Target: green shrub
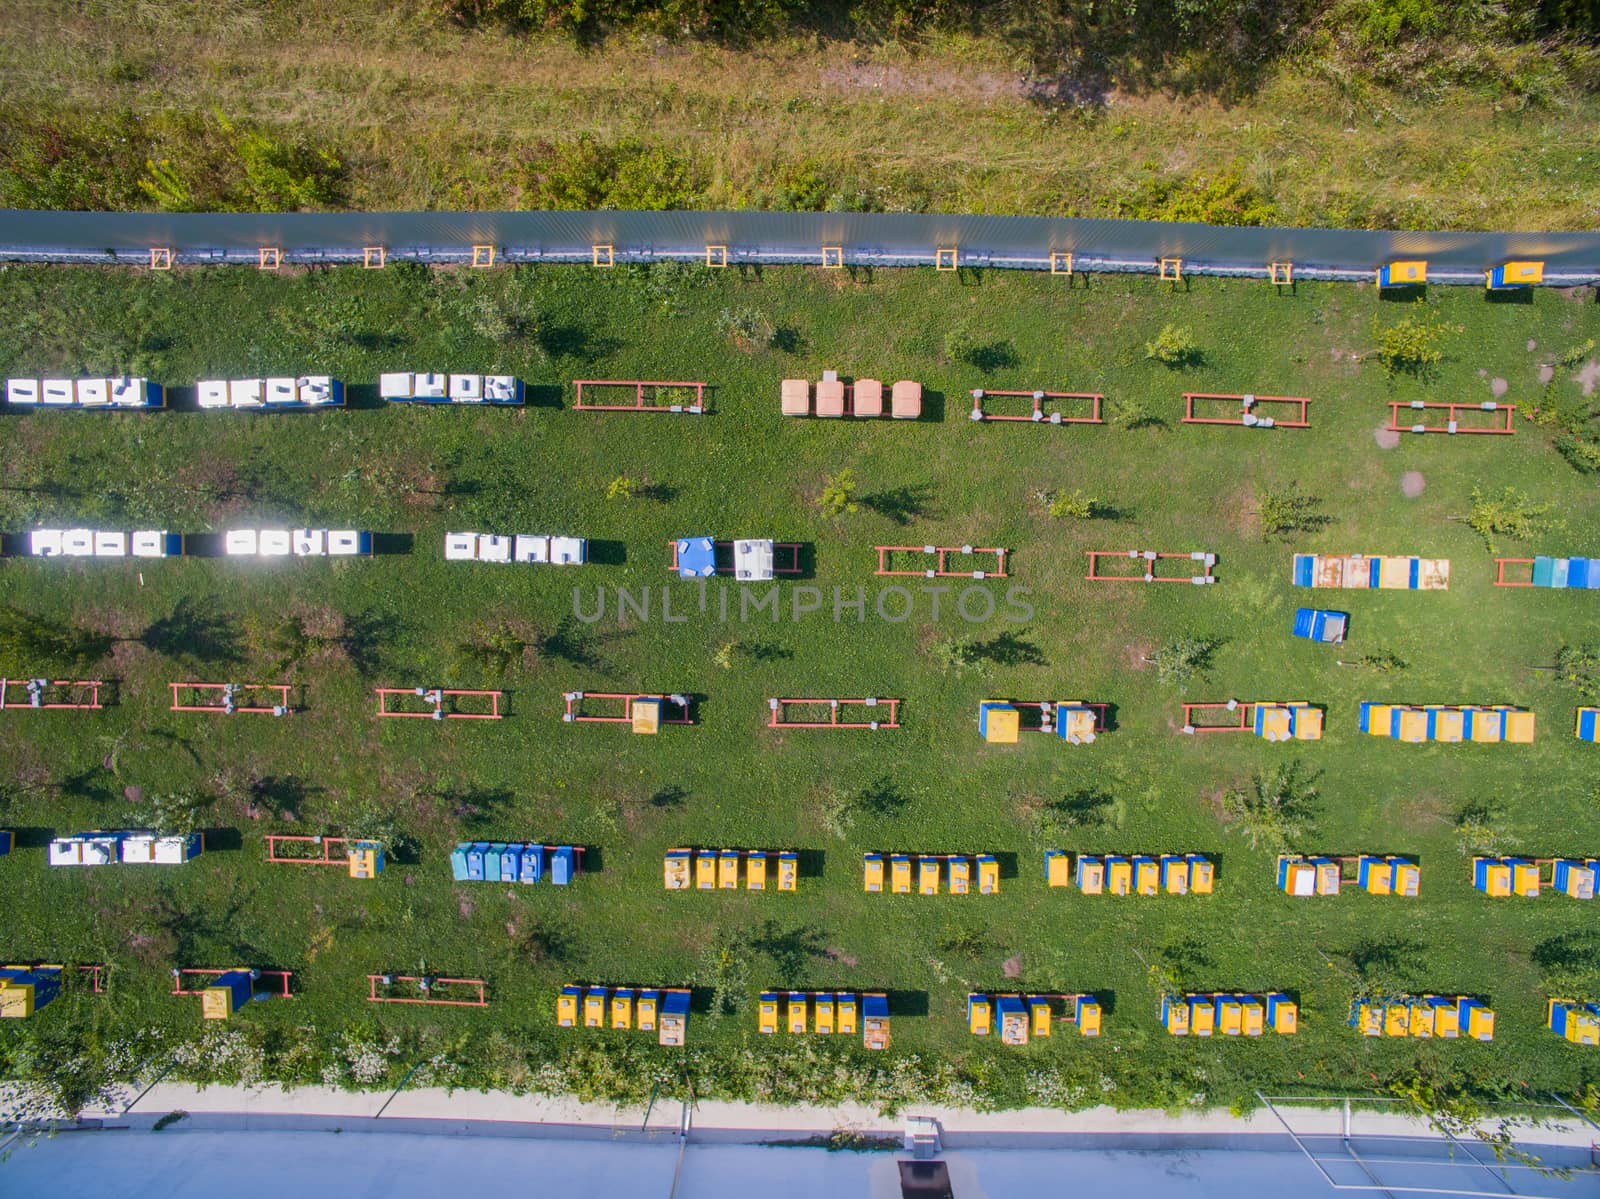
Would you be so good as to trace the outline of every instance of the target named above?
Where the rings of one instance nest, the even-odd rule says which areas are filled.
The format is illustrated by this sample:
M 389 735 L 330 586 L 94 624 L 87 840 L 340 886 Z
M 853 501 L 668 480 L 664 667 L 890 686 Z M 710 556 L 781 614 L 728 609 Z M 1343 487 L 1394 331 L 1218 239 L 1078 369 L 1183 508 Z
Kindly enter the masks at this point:
M 1595 339 L 1591 338 L 1571 347 L 1560 356 L 1559 363 L 1563 368 L 1575 369 L 1581 365 L 1595 349 L 1596 344 Z
M 1044 492 L 1047 514 L 1053 519 L 1072 519 L 1083 520 L 1092 519 L 1104 513 L 1104 506 L 1101 501 L 1088 495 L 1079 488 L 1069 492 Z
M 1280 219 L 1277 210 L 1238 175 L 1237 170 L 1231 169 L 1220 174 L 1144 180 L 1132 198 L 1111 200 L 1106 206 L 1116 216 L 1142 220 L 1203 223 L 1228 226 L 1262 226 L 1276 223 Z
M 605 494 L 606 500 L 620 500 L 625 501 L 633 499 L 637 493 L 639 485 L 639 481 L 629 475 L 618 475 L 607 484 Z
M 825 478 L 824 483 L 816 502 L 823 515 L 832 518 L 855 513 L 860 509 L 857 494 L 858 486 L 852 470 L 844 469 L 836 475 Z
M 763 312 L 750 306 L 735 309 L 723 308 L 719 314 L 716 322 L 718 331 L 729 337 L 741 349 L 754 349 L 770 345 L 776 329 Z
M 1551 502 L 1533 503 L 1525 493 L 1508 485 L 1496 496 L 1485 495 L 1476 487 L 1471 491 L 1472 507 L 1465 521 L 1483 540 L 1490 553 L 1496 552 L 1495 535 L 1502 535 L 1515 540 L 1527 540 L 1543 532 L 1561 527 L 1563 522 L 1548 517 L 1554 506 Z
M 1175 369 L 1200 364 L 1204 358 L 1189 327 L 1167 324 L 1160 331 L 1154 340 L 1146 343 L 1146 358 L 1160 363 L 1170 369 Z
M 1365 45 L 1375 48 L 1389 48 L 1403 41 L 1425 40 L 1447 31 L 1449 10 L 1443 7 L 1438 0 L 1363 0 L 1357 7 L 1355 27 L 1358 37 Z
M 598 209 L 657 210 L 692 208 L 702 197 L 698 174 L 690 162 L 663 146 L 647 144 L 631 137 L 607 144 L 586 133 L 573 141 L 541 144 L 527 170 L 525 184 L 530 208 L 593 210 Z
M 1292 485 L 1280 490 L 1264 490 L 1260 493 L 1258 514 L 1263 534 L 1268 537 L 1318 529 L 1329 523 L 1331 518 L 1320 511 L 1320 500 L 1299 490 L 1297 486 Z
M 1225 816 L 1237 825 L 1252 848 L 1272 853 L 1285 851 L 1308 831 L 1311 809 L 1319 794 L 1315 775 L 1307 775 L 1297 759 L 1254 774 L 1249 785 L 1231 788 L 1222 795 L 1222 806 Z
M 1558 682 L 1574 689 L 1582 699 L 1592 700 L 1600 699 L 1600 647 L 1593 644 L 1578 645 L 1561 645 L 1555 656 L 1555 674 Z
M 1208 677 L 1213 657 L 1220 643 L 1217 639 L 1197 636 L 1184 636 L 1170 639 L 1145 660 L 1155 666 L 1158 679 L 1162 684 L 1176 686 L 1181 689 L 1191 681 Z
M 1374 326 L 1378 347 L 1375 354 L 1389 376 L 1404 374 L 1422 377 L 1431 375 L 1444 356 L 1442 346 L 1445 335 L 1460 329 L 1441 322 L 1431 322 L 1407 316 L 1392 326 L 1378 329 L 1375 317 Z
M 1556 437 L 1553 444 L 1560 455 L 1576 470 L 1582 474 L 1591 474 L 1600 471 L 1600 444 L 1569 433 L 1563 432 Z

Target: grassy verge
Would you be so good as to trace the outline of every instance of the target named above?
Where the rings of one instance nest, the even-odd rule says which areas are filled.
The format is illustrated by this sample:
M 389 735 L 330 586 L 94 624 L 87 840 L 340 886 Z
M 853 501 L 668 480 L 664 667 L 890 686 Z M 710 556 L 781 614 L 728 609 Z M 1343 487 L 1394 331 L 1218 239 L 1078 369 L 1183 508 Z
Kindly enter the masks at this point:
M 359 526 L 416 536 L 410 554 L 337 564 L 7 562 L 0 602 L 89 624 L 119 639 L 96 671 L 117 682 L 118 704 L 97 715 L 8 712 L 0 725 L 12 824 L 30 834 L 117 825 L 159 793 L 207 796 L 202 824 L 238 830 L 238 844 L 177 870 L 51 871 L 31 846 L 3 859 L 7 957 L 112 962 L 111 993 L 70 999 L 0 1031 L 4 1070 L 71 1081 L 160 1061 L 198 1035 L 198 1010 L 166 995 L 168 965 L 248 962 L 296 970 L 300 998 L 246 1012 L 181 1058 L 187 1074 L 379 1085 L 423 1059 L 434 1081 L 638 1096 L 659 1078 L 710 1096 L 1172 1105 L 1245 1102 L 1254 1087 L 1347 1090 L 1418 1076 L 1502 1098 L 1582 1088 L 1596 1067 L 1539 1027 L 1550 988 L 1600 988 L 1600 946 L 1585 904 L 1486 900 L 1469 889 L 1464 835 L 1536 856 L 1600 850 L 1591 750 L 1568 735 L 1575 694 L 1535 668 L 1594 628 L 1588 594 L 1493 589 L 1491 555 L 1462 522 L 1473 489 L 1513 485 L 1554 506 L 1563 526 L 1501 552 L 1593 552 L 1600 529 L 1594 489 L 1529 421 L 1511 438 L 1374 438 L 1391 398 L 1485 398 L 1587 412 L 1576 367 L 1540 372 L 1600 326 L 1587 292 L 1496 305 L 1470 289 L 1434 289 L 1421 312 L 1448 327 L 1434 379 L 1388 378 L 1362 355 L 1413 307 L 1377 303 L 1371 288 L 1202 280 L 1179 292 L 1146 280 L 917 272 L 638 270 L 131 273 L 13 268 L 0 272 L 0 374 L 138 368 L 180 388 L 209 375 L 326 370 L 365 388 L 384 369 L 516 371 L 547 401 L 572 377 L 706 378 L 716 411 L 706 418 L 586 415 L 541 402 L 521 411 L 409 411 L 377 406 L 298 416 L 200 414 L 7 416 L 0 446 L 0 528 L 50 521 L 200 530 L 259 520 Z M 1312 826 L 1296 849 L 1417 855 L 1423 898 L 1292 901 L 1272 889 L 1272 856 L 1222 817 L 1223 793 L 1291 760 L 1317 779 Z M 831 589 L 874 591 L 872 543 L 1004 544 L 1034 614 L 1013 624 L 996 583 L 997 614 L 972 625 L 920 593 L 910 620 L 832 618 Z M 723 624 L 665 571 L 669 537 L 767 535 L 811 545 L 822 612 Z M 1453 560 L 1449 591 L 1329 596 L 1354 614 L 1352 644 L 1335 651 L 1289 638 L 1294 549 L 1435 555 Z M 1192 698 L 1305 698 L 1328 706 L 1327 738 L 1291 749 L 1244 737 L 1179 738 L 1181 691 L 1160 683 L 1145 657 L 1185 634 L 1220 643 Z M 1039 856 L 1049 844 L 1080 851 L 1202 851 L 1222 861 L 1214 896 L 1121 902 L 1046 891 Z M 557 1033 L 554 988 L 570 979 L 699 987 L 689 1054 L 671 1054 L 626 1036 Z M 762 987 L 887 988 L 896 994 L 895 1051 L 758 1038 L 750 1003 Z M 1531 747 L 1408 746 L 1358 735 L 1354 705 L 1362 700 L 1523 703 L 1539 713 Z M 1304 1005 L 1300 1036 L 1247 1043 L 1179 1042 L 1155 1023 L 1160 973 L 1196 988 L 1289 989 Z M 1360 988 L 1482 993 L 1500 1012 L 1494 1044 L 1365 1042 L 1343 1025 L 1350 994 Z M 1099 1042 L 1060 1037 L 1018 1053 L 964 1034 L 964 992 L 1001 987 L 1100 992 L 1110 1008 Z M 826 370 L 924 380 L 935 419 L 907 425 L 782 421 L 776 381 Z M 178 716 L 165 710 L 168 680 L 270 675 L 286 617 L 318 635 L 285 674 L 306 684 L 308 710 L 285 721 Z M 808 868 L 797 895 L 664 894 L 660 852 L 677 844 L 804 849 Z M 1006 868 L 999 896 L 928 900 L 862 894 L 858 855 L 867 850 L 998 852 Z M 567 890 L 452 885 L 446 854 L 463 836 L 588 844 L 596 869 Z M 262 862 L 261 833 L 347 828 L 376 810 L 414 849 L 375 883 Z M 975 736 L 976 704 L 988 694 L 1115 703 L 1117 729 L 1084 749 L 1039 738 L 988 749 Z M 454 529 L 574 531 L 606 544 L 608 563 L 568 572 L 443 563 L 442 533 Z M 694 691 L 703 724 L 650 738 L 560 723 L 560 693 L 571 688 Z M 1122 423 L 1081 429 L 968 423 L 965 392 L 977 386 L 1105 391 Z M 766 731 L 765 697 L 784 694 L 904 696 L 903 730 L 866 735 Z M 503 685 L 512 717 L 500 725 L 374 721 L 372 685 Z M 1083 550 L 1133 548 L 1216 551 L 1220 583 L 1204 590 L 1086 583 Z M 1178 426 L 1183 389 L 1312 395 L 1312 429 L 1265 432 Z M 487 977 L 488 1012 L 369 1009 L 362 975 L 383 970 Z M 1293 542 L 1262 537 L 1261 492 L 1295 484 L 1331 519 Z M 652 623 L 573 620 L 573 587 L 622 586 L 656 597 Z M 1190 327 L 1201 361 L 1176 371 L 1146 360 L 1144 346 L 1170 321 Z M 1079 489 L 1116 511 L 1100 520 L 1051 520 L 1038 493 Z M 858 481 L 858 510 L 831 520 L 813 504 L 825 480 L 848 468 Z M 502 674 L 459 648 L 504 628 L 519 648 Z M 1384 674 L 1334 664 L 1381 651 L 1407 664 Z M 619 474 L 656 485 L 630 500 L 606 498 Z M 720 984 L 742 1009 L 717 1018 L 703 1006 Z M 26 678 L 42 667 L 7 656 L 0 669 Z M 662 589 L 688 621 L 660 620 Z M 739 344 L 729 326 L 773 331 Z
M 12 0 L 0 72 L 8 87 L 1 107 L 0 198 L 15 207 L 299 208 L 741 207 L 971 211 L 1369 227 L 1585 229 L 1600 215 L 1593 53 L 1579 46 L 1481 42 L 1471 33 L 1437 53 L 1407 45 L 1378 56 L 1351 44 L 1348 22 L 1315 26 L 1246 74 L 1204 83 L 1177 66 L 1157 75 L 1084 64 L 1042 73 L 1029 54 L 995 37 L 932 32 L 903 43 L 780 37 L 743 50 L 622 33 L 595 49 L 561 39 L 450 25 L 428 7 L 357 0 L 219 10 L 203 4 L 107 4 L 76 14 L 39 0 Z

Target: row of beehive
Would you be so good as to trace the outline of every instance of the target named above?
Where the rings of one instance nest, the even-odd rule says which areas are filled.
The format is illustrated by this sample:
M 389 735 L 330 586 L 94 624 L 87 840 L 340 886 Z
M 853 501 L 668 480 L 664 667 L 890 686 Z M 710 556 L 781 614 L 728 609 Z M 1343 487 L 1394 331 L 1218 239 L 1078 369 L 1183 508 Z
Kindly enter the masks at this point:
M 665 890 L 708 890 L 734 890 L 738 888 L 741 863 L 743 863 L 746 889 L 759 892 L 766 889 L 768 860 L 776 861 L 776 890 L 789 892 L 796 891 L 798 874 L 798 854 L 793 851 L 770 851 L 725 849 L 718 851 L 676 848 L 667 850 L 663 860 Z
M 679 1046 L 685 1043 L 690 1007 L 691 991 L 681 988 L 582 987 L 569 985 L 561 988 L 557 1002 L 557 1022 L 559 1027 L 609 1028 L 657 1033 L 660 1045 Z
M 961 854 L 923 855 L 867 853 L 863 855 L 863 890 L 870 893 L 880 893 L 886 891 L 886 864 L 887 868 L 887 892 L 895 894 L 937 895 L 943 881 L 951 895 L 970 894 L 975 865 L 978 894 L 997 894 L 1000 888 L 998 859 L 992 854 L 965 855 Z M 915 865 L 915 884 L 913 884 L 913 861 Z
M 1353 1000 L 1348 1024 L 1365 1036 L 1455 1039 L 1463 1035 L 1470 1039 L 1488 1041 L 1493 1040 L 1495 1013 L 1478 999 L 1467 996 L 1424 995 L 1361 999 Z
M 1139 895 L 1153 896 L 1164 890 L 1171 894 L 1210 894 L 1214 888 L 1215 865 L 1204 855 L 1077 855 L 1075 871 L 1071 854 L 1061 850 L 1046 850 L 1044 859 L 1047 884 L 1051 887 L 1065 887 L 1075 884 L 1085 894 Z

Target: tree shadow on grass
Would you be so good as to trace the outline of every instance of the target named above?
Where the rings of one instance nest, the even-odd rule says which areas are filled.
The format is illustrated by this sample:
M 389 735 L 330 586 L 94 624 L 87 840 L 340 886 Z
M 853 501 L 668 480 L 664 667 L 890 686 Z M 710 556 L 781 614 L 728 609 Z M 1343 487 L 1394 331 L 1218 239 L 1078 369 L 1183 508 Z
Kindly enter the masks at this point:
M 1048 664 L 1046 657 L 1036 643 L 1021 634 L 1005 631 L 985 641 L 974 641 L 967 644 L 967 656 L 970 661 L 990 663 L 1005 666 L 1043 666 Z
M 931 503 L 935 493 L 931 484 L 919 483 L 863 495 L 859 501 L 862 505 L 900 526 L 908 525 L 915 518 L 933 515 Z
M 186 597 L 179 600 L 170 614 L 150 624 L 137 640 L 147 650 L 178 661 L 202 664 L 227 664 L 241 660 L 239 629 L 233 619 L 211 600 L 192 600 Z
M 771 957 L 779 977 L 789 981 L 802 972 L 808 960 L 827 956 L 822 936 L 816 928 L 809 926 L 798 926 L 786 930 L 781 928 L 777 921 L 769 919 L 760 926 L 751 941 L 751 949 Z
M 856 806 L 862 812 L 868 815 L 880 817 L 892 817 L 900 815 L 910 803 L 911 798 L 891 775 L 885 774 L 876 778 L 859 792 L 856 798 Z

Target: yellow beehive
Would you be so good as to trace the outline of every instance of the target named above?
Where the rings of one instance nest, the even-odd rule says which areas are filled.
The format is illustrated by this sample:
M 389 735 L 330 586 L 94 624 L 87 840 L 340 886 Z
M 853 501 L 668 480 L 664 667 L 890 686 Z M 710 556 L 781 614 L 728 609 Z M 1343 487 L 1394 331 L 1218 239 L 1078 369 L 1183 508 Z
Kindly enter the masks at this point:
M 903 855 L 897 855 L 891 858 L 891 892 L 897 894 L 910 894 L 912 889 L 912 875 L 910 859 Z
M 1027 1002 L 1030 1017 L 1031 1035 L 1035 1037 L 1049 1037 L 1052 1032 L 1052 1011 L 1049 1001 L 1041 997 L 1030 997 Z
M 950 893 L 954 895 L 965 895 L 970 891 L 971 864 L 965 856 L 955 856 L 948 860 L 949 884 Z
M 974 1035 L 988 1035 L 992 1027 L 992 1002 L 986 997 L 969 999 L 968 1009 L 969 1031 Z
M 1188 860 L 1190 867 L 1189 890 L 1195 894 L 1209 894 L 1213 893 L 1215 868 L 1213 861 L 1200 855 L 1189 855 Z
M 797 889 L 798 861 L 797 855 L 793 853 L 781 853 L 778 860 L 778 891 L 783 892 L 793 892 Z M 880 867 L 880 887 L 881 885 L 881 865 Z
M 559 1027 L 574 1027 L 577 1021 L 578 1009 L 578 995 L 574 989 L 563 989 L 558 995 L 558 1005 L 557 1014 Z
M 925 856 L 918 859 L 918 892 L 925 896 L 938 894 L 940 878 L 940 864 L 937 858 Z
M 759 851 L 754 851 L 746 854 L 746 884 L 747 890 L 756 891 L 764 891 L 766 887 L 767 863 L 767 854 Z
M 857 1031 L 858 1007 L 855 994 L 839 993 L 836 998 L 837 1032 L 841 1035 L 854 1035 Z
M 786 1008 L 788 1033 L 793 1034 L 804 1034 L 807 1029 L 807 998 L 804 994 L 792 993 L 788 996 Z
M 818 994 L 814 1000 L 814 1033 L 821 1035 L 832 1035 L 835 1030 L 835 1004 L 831 994 Z
M 690 868 L 689 851 L 681 849 L 668 850 L 664 858 L 664 889 L 673 890 L 689 889 L 690 885 Z
M 864 874 L 864 891 L 871 893 L 883 891 L 884 877 L 884 864 L 881 855 L 868 854 L 863 856 Z
M 1125 896 L 1129 894 L 1132 888 L 1132 865 L 1126 858 L 1107 859 L 1105 865 L 1106 889 L 1111 895 Z
M 606 994 L 603 989 L 591 989 L 584 995 L 584 1026 L 591 1028 L 602 1028 L 604 1024 L 605 1004 Z
M 619 1030 L 627 1030 L 632 1027 L 633 1019 L 634 998 L 631 991 L 620 990 L 613 993 L 611 1000 L 611 1028 Z
M 1049 887 L 1068 887 L 1071 882 L 1071 858 L 1066 852 L 1058 850 L 1047 850 L 1045 856 L 1046 881 Z
M 761 996 L 758 1005 L 758 1033 L 765 1035 L 776 1034 L 778 1023 L 778 1003 L 775 995 L 767 993 Z
M 985 856 L 978 859 L 978 888 L 980 894 L 997 894 L 1000 888 L 999 867 L 998 863 L 994 858 Z
M 717 858 L 715 852 L 703 851 L 695 856 L 695 881 L 697 889 L 708 890 L 715 889 L 716 882 L 715 878 Z
M 719 889 L 737 889 L 740 854 L 736 851 L 723 851 L 718 858 L 718 869 L 717 879 Z

